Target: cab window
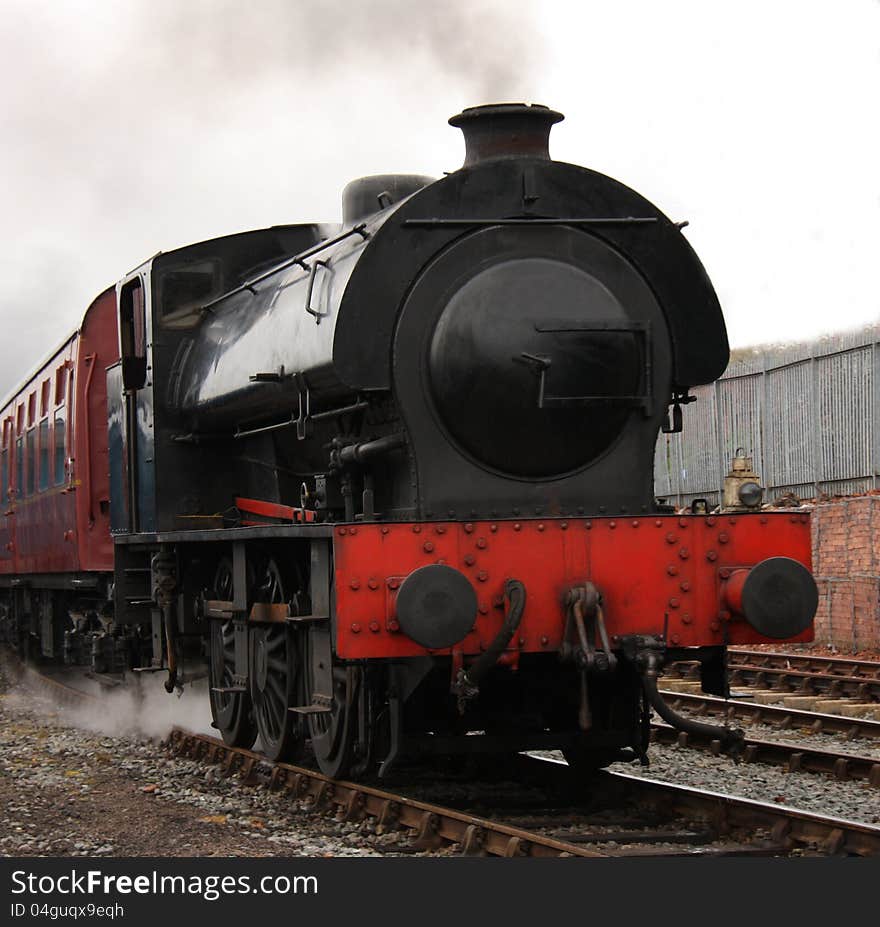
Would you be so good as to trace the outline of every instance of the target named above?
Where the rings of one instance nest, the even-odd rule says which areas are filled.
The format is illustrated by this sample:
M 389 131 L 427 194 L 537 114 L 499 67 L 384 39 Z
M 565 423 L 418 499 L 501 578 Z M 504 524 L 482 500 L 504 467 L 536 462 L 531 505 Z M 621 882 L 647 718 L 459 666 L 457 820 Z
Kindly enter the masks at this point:
M 160 280 L 160 315 L 161 323 L 165 328 L 186 329 L 194 327 L 202 318 L 201 307 L 222 293 L 222 280 L 220 262 L 215 260 L 205 260 L 169 267 L 162 272 Z

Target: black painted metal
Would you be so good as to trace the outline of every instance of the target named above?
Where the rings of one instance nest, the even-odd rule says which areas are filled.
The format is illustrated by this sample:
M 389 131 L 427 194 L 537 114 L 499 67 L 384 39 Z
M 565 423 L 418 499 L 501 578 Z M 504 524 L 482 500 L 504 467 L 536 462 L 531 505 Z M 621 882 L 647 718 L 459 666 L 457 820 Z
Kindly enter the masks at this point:
M 466 146 L 465 167 L 501 158 L 518 158 L 527 157 L 549 159 L 549 134 L 553 125 L 563 120 L 563 115 L 540 104 L 505 103 L 484 105 L 467 108 L 449 119 L 449 124 L 462 129 Z
M 158 258 L 140 270 L 151 279 L 149 381 L 137 398 L 144 448 L 139 454 L 140 532 L 157 538 L 197 527 L 199 517 L 229 509 L 233 493 L 297 505 L 302 485 L 326 518 L 503 517 L 540 514 L 610 514 L 653 511 L 653 447 L 669 398 L 721 374 L 729 352 L 716 296 L 698 260 L 677 227 L 640 195 L 604 175 L 549 159 L 548 135 L 561 115 L 545 107 L 508 104 L 469 109 L 450 120 L 466 133 L 466 166 L 437 182 L 418 175 L 381 175 L 354 181 L 346 190 L 344 227 L 294 226 L 208 241 Z M 395 451 L 372 458 L 363 451 L 390 443 Z M 168 300 L 178 292 L 187 297 L 169 311 Z
M 477 219 L 459 218 L 442 218 L 408 219 L 401 224 L 405 227 L 416 228 L 449 228 L 486 227 L 498 225 L 516 225 L 539 226 L 545 225 L 560 226 L 588 226 L 636 225 L 658 222 L 657 217 L 593 217 L 587 218 L 565 217 L 528 217 L 501 217 Z
M 460 571 L 443 564 L 432 564 L 421 567 L 408 575 L 401 585 L 397 598 L 396 613 L 402 631 L 419 644 L 430 649 L 443 649 L 459 643 L 473 627 L 477 614 L 477 596 L 470 582 Z
M 334 365 L 344 382 L 364 388 L 388 388 L 391 371 L 385 362 L 397 311 L 415 274 L 464 231 L 455 224 L 463 217 L 488 225 L 498 218 L 558 220 L 573 216 L 607 220 L 591 231 L 624 255 L 652 286 L 664 314 L 674 345 L 673 381 L 681 387 L 712 381 L 724 371 L 728 357 L 727 339 L 718 301 L 702 266 L 678 228 L 649 202 L 613 179 L 574 165 L 532 158 L 496 161 L 460 170 L 429 186 L 406 201 L 375 234 L 364 260 L 353 273 L 340 307 L 340 318 L 334 342 Z M 655 222 L 631 224 L 631 217 L 654 218 Z M 412 227 L 407 222 L 422 222 L 432 220 L 430 228 Z M 453 225 L 435 224 L 433 220 L 452 219 Z
M 422 188 L 434 182 L 435 178 L 423 175 L 397 174 L 384 174 L 363 177 L 352 181 L 344 188 L 342 196 L 343 204 L 343 225 L 352 225 L 398 202 Z
M 146 427 L 138 477 L 142 511 L 138 531 L 164 534 L 207 513 L 225 511 L 235 493 L 296 505 L 303 482 L 329 518 L 514 517 L 519 514 L 642 512 L 653 510 L 653 445 L 669 396 L 720 375 L 728 356 L 723 320 L 711 284 L 679 229 L 644 198 L 604 175 L 549 159 L 548 134 L 561 115 L 543 106 L 505 105 L 469 109 L 450 120 L 466 133 L 467 164 L 439 182 L 415 175 L 384 175 L 356 180 L 345 190 L 345 227 L 293 226 L 193 245 L 146 265 L 160 307 L 148 306 L 153 337 L 150 382 L 137 398 Z M 395 453 L 371 460 L 350 450 L 393 439 L 403 436 Z M 179 290 L 205 295 L 169 315 L 163 300 Z
M 774 639 L 785 639 L 801 633 L 811 624 L 818 606 L 818 589 L 811 573 L 800 563 L 790 558 L 774 557 L 763 561 L 751 569 L 746 579 L 742 594 L 743 609 L 747 620 L 759 633 Z
M 590 241 L 578 242 L 576 233 L 565 231 L 504 231 L 476 233 L 494 241 L 462 243 L 434 265 L 429 282 L 416 284 L 416 293 L 427 287 L 442 295 L 428 353 L 429 382 L 424 384 L 447 431 L 476 462 L 513 476 L 531 478 L 554 477 L 579 469 L 597 458 L 620 435 L 631 416 L 625 403 L 602 409 L 601 400 L 619 400 L 653 388 L 646 376 L 647 342 L 628 326 L 629 316 L 640 309 L 615 276 L 627 274 L 626 266 L 615 267 L 613 274 L 597 274 L 591 265 Z M 645 325 L 663 321 L 649 309 Z M 409 331 L 406 308 L 400 336 Z M 477 255 L 481 271 L 474 274 L 471 267 Z M 428 304 L 428 325 L 437 315 Z M 595 397 L 582 407 L 578 397 Z M 565 260 L 553 259 L 552 254 L 565 254 Z M 409 341 L 404 349 L 418 349 Z
M 653 448 L 666 403 L 650 404 L 649 397 L 670 394 L 671 352 L 663 313 L 643 278 L 621 254 L 600 239 L 583 231 L 562 227 L 497 227 L 473 231 L 461 237 L 428 266 L 412 287 L 398 320 L 393 351 L 395 394 L 410 437 L 418 483 L 418 507 L 423 516 L 505 517 L 530 514 L 592 513 L 649 510 L 653 504 Z M 638 395 L 646 400 L 637 411 L 630 402 L 571 402 L 592 394 L 611 400 Z M 539 365 L 550 364 L 543 395 Z M 568 402 L 543 403 L 545 395 Z

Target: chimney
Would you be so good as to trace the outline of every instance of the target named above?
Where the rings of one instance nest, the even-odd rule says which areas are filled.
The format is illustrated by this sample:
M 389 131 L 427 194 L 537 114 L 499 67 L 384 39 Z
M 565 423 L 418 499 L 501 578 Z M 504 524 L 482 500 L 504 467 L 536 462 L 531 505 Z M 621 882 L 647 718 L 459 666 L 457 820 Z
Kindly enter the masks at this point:
M 465 138 L 466 152 L 464 167 L 469 167 L 489 160 L 509 158 L 528 157 L 549 160 L 549 135 L 552 125 L 562 120 L 565 116 L 540 104 L 505 103 L 484 105 L 467 108 L 449 119 L 449 124 L 462 130 Z

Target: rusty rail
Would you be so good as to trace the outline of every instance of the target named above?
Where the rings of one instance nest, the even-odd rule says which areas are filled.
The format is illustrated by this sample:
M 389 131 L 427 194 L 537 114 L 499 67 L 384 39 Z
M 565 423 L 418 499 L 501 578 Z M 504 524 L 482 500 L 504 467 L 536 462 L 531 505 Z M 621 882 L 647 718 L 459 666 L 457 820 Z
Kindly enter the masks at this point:
M 602 857 L 610 855 L 558 839 L 354 782 L 330 779 L 316 770 L 285 763 L 272 763 L 254 751 L 231 747 L 216 738 L 174 729 L 168 743 L 176 754 L 211 763 L 222 763 L 224 772 L 246 778 L 256 776 L 260 767 L 267 768 L 266 783 L 270 788 L 286 790 L 298 799 L 310 801 L 312 808 L 337 812 L 345 821 L 358 821 L 369 816 L 384 827 L 399 826 L 416 832 L 415 846 L 428 850 L 448 844 L 459 844 L 466 855 L 553 857 L 569 856 Z
M 815 748 L 806 745 L 752 738 L 747 738 L 741 760 L 746 763 L 761 763 L 784 766 L 790 771 L 802 771 L 831 775 L 839 781 L 864 780 L 872 787 L 880 789 L 880 758 L 864 755 L 858 755 Z M 656 723 L 651 726 L 651 742 L 663 744 L 672 744 L 706 750 L 720 756 L 723 747 L 719 740 L 678 731 L 668 725 Z
M 798 728 L 817 733 L 833 733 L 842 734 L 849 740 L 861 738 L 875 740 L 880 739 L 880 721 L 856 717 L 851 717 L 738 700 L 727 700 L 714 696 L 695 693 L 682 693 L 663 690 L 664 699 L 676 710 L 684 709 L 699 714 L 743 720 L 752 724 L 767 724 L 784 730 Z
M 729 667 L 730 685 L 746 685 L 759 688 L 770 687 L 793 694 L 813 695 L 826 694 L 832 697 L 847 698 L 854 698 L 866 701 L 880 701 L 880 679 L 867 678 L 862 676 L 848 676 L 759 664 L 738 663 Z
M 809 847 L 828 855 L 844 854 L 862 856 L 874 856 L 880 853 L 880 827 L 808 812 L 782 805 L 770 804 L 682 786 L 671 786 L 667 783 L 638 776 L 616 772 L 606 774 L 631 787 L 633 801 L 683 813 L 696 812 L 707 815 L 718 828 L 764 828 L 770 833 L 772 840 L 790 850 L 799 847 Z
M 4 665 L 14 673 L 18 682 L 51 698 L 58 704 L 66 706 L 81 704 L 85 701 L 97 702 L 99 697 L 68 685 L 60 680 L 44 674 L 18 660 L 10 661 L 8 650 L 4 656 Z
M 297 798 L 309 800 L 313 808 L 323 807 L 352 822 L 370 816 L 385 827 L 392 823 L 416 832 L 415 847 L 427 849 L 458 843 L 466 855 L 557 857 L 563 856 L 600 857 L 630 854 L 626 850 L 607 852 L 585 849 L 582 845 L 356 783 L 329 779 L 315 770 L 288 764 L 271 764 L 258 753 L 228 746 L 215 738 L 175 730 L 169 744 L 179 754 L 212 763 L 223 763 L 224 772 L 253 778 L 263 766 L 268 787 L 288 789 Z M 880 827 L 819 815 L 787 807 L 686 787 L 621 773 L 604 771 L 597 780 L 598 786 L 625 793 L 625 801 L 667 814 L 671 811 L 686 817 L 709 820 L 718 832 L 765 830 L 769 835 L 769 845 L 756 849 L 782 853 L 805 846 L 822 854 L 880 855 Z M 560 770 L 560 783 L 570 782 L 570 771 L 566 763 L 531 756 L 521 758 L 524 766 L 540 766 L 547 773 L 555 766 Z M 578 838 L 586 843 L 589 835 Z
M 831 697 L 856 698 L 868 701 L 880 701 L 880 662 L 818 656 L 732 649 L 728 652 L 728 669 L 730 684 L 754 687 L 773 687 L 790 694 L 809 695 L 826 694 Z M 691 661 L 679 661 L 668 666 L 663 673 L 669 678 L 699 679 L 699 664 Z
M 740 648 L 730 648 L 728 652 L 729 664 L 732 668 L 740 664 L 797 669 L 826 674 L 880 681 L 880 662 L 876 661 L 808 654 L 794 654 L 751 650 Z

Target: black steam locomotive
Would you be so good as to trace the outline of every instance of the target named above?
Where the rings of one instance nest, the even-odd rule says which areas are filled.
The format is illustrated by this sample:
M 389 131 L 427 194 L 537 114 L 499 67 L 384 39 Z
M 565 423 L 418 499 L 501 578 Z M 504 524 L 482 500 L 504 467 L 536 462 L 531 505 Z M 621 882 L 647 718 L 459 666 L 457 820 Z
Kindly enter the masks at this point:
M 734 541 L 709 563 L 702 554 L 719 546 L 711 515 L 675 516 L 653 496 L 653 452 L 658 431 L 680 429 L 689 387 L 714 380 L 727 365 L 728 347 L 720 307 L 706 273 L 678 227 L 638 194 L 606 176 L 549 158 L 548 136 L 561 115 L 543 106 L 507 104 L 469 108 L 449 121 L 466 136 L 465 165 L 444 178 L 388 175 L 357 179 L 345 189 L 342 226 L 293 225 L 216 239 L 152 258 L 117 286 L 121 360 L 107 371 L 111 518 L 115 549 L 113 643 L 127 669 L 166 671 L 169 691 L 187 681 L 207 659 L 214 724 L 229 743 L 261 746 L 272 757 L 295 756 L 308 747 L 331 776 L 385 771 L 403 754 L 556 747 L 587 767 L 645 754 L 649 700 L 657 705 L 656 673 L 669 651 L 692 647 L 712 666 L 729 642 L 767 641 L 727 582 L 733 572 L 753 587 L 770 571 L 785 616 L 773 632 L 784 639 L 810 634 L 809 525 L 785 522 L 756 534 L 743 512 L 725 528 Z M 721 675 L 706 672 L 709 687 L 723 689 Z

